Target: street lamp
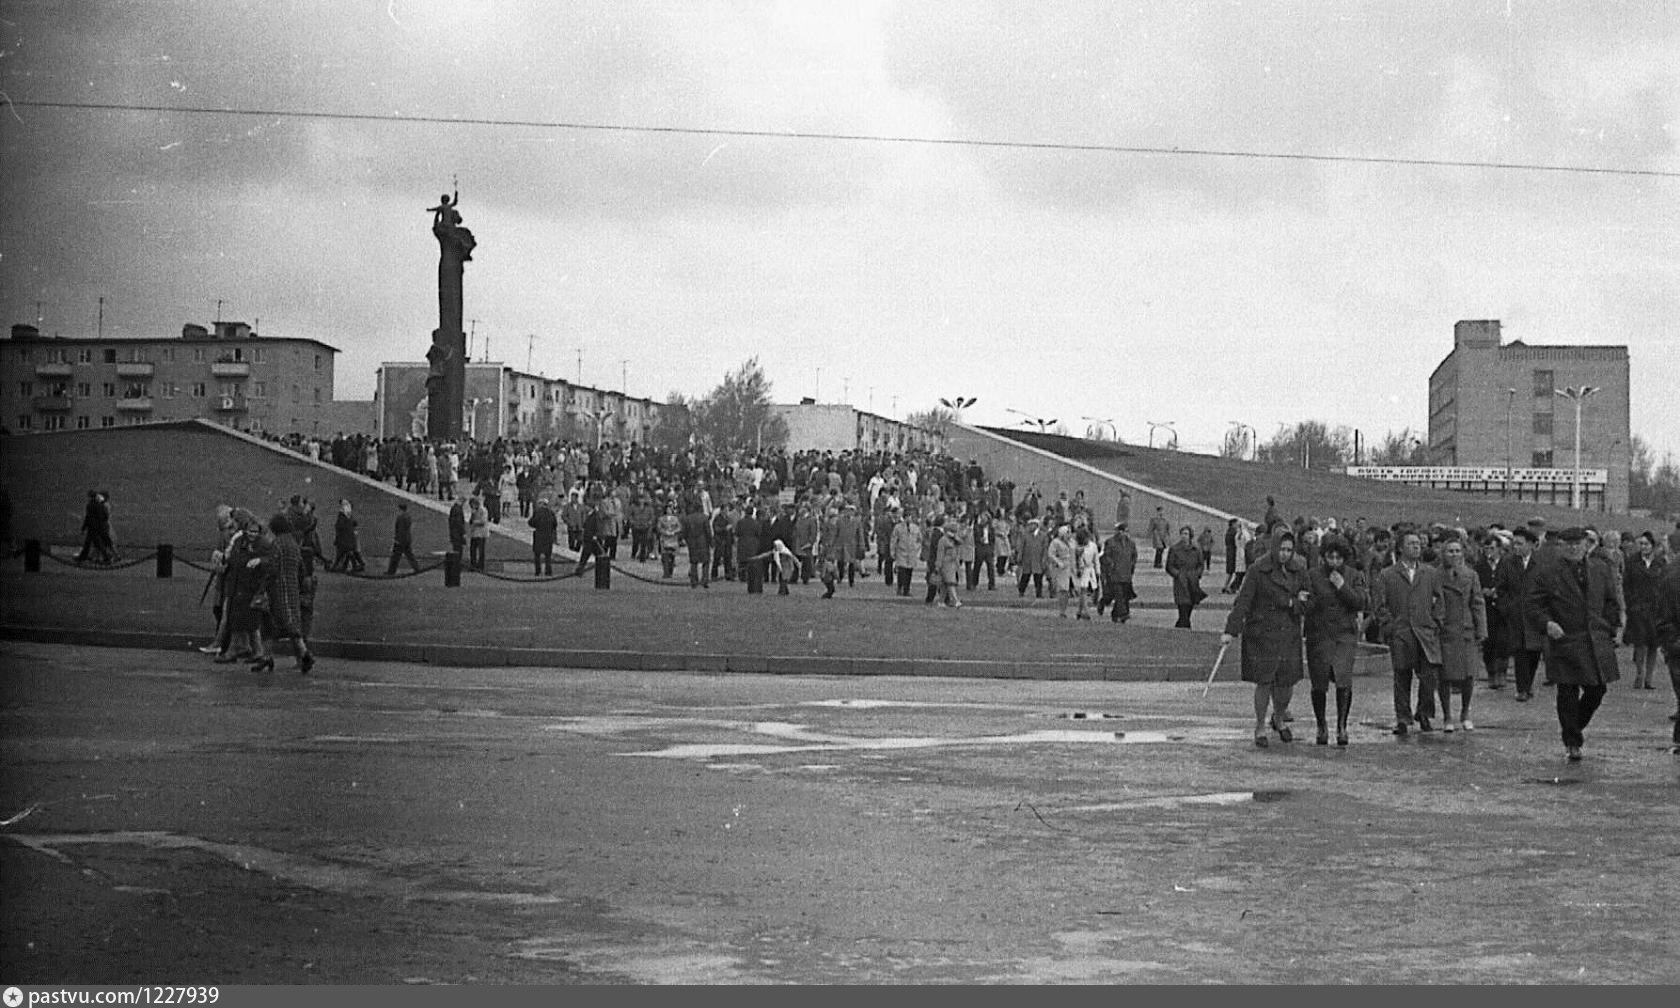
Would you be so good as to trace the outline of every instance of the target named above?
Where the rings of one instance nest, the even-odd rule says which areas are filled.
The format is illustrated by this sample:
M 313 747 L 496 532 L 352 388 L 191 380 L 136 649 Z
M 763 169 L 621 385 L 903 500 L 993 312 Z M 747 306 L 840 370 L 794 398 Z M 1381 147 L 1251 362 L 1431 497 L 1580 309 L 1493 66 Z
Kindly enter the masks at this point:
M 940 403 L 953 411 L 955 422 L 959 425 L 963 424 L 962 415 L 963 410 L 977 402 L 977 398 L 957 396 L 949 399 L 943 398 L 939 399 Z
M 1508 497 L 1509 489 L 1512 473 L 1512 439 L 1511 412 L 1517 388 L 1512 387 L 1505 390 L 1508 397 L 1505 421 L 1506 443 L 1506 453 L 1505 481 L 1502 490 L 1502 499 Z
M 1149 447 L 1153 448 L 1153 439 L 1156 428 L 1162 428 L 1172 432 L 1172 438 L 1171 443 L 1166 447 L 1176 448 L 1177 442 L 1177 433 L 1173 426 L 1174 422 L 1156 422 L 1145 420 L 1149 427 Z
M 1599 387 L 1584 385 L 1573 388 L 1554 389 L 1554 394 L 1560 397 L 1573 400 L 1575 405 L 1574 458 L 1574 469 L 1571 482 L 1571 509 L 1579 510 L 1581 506 L 1581 455 L 1581 427 L 1583 402 L 1587 397 L 1600 391 Z
M 1047 419 L 1034 416 L 1012 408 L 1005 408 L 1005 412 L 1011 412 L 1023 417 L 1022 424 L 1032 424 L 1037 425 L 1041 434 L 1045 433 L 1047 428 L 1059 422 L 1057 419 Z
M 1087 436 L 1090 436 L 1090 430 L 1096 430 L 1095 440 L 1102 440 L 1102 431 L 1105 426 L 1113 431 L 1115 441 L 1119 440 L 1117 425 L 1113 419 L 1105 419 L 1086 416 L 1082 416 L 1081 419 L 1091 422 L 1093 426 L 1087 432 Z

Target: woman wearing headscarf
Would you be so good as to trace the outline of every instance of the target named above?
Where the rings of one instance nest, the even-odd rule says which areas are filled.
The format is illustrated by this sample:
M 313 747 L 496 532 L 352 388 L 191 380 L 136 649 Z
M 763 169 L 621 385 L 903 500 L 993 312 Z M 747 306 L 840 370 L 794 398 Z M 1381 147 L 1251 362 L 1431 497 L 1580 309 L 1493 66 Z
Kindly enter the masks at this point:
M 1440 634 L 1442 664 L 1437 686 L 1444 732 L 1453 733 L 1460 723 L 1468 731 L 1474 728 L 1469 716 L 1475 677 L 1481 665 L 1481 645 L 1488 635 L 1486 613 L 1479 578 L 1466 560 L 1466 539 L 1455 534 L 1443 538 L 1438 547 L 1441 558 L 1441 594 L 1445 605 Z M 1450 700 L 1454 691 L 1462 695 L 1459 719 L 1454 719 Z
M 1194 543 L 1194 529 L 1187 525 L 1180 528 L 1180 538 L 1167 552 L 1165 570 L 1172 579 L 1175 604 L 1180 615 L 1174 628 L 1192 628 L 1190 620 L 1192 611 L 1207 596 L 1199 582 L 1204 569 L 1202 553 Z
M 267 555 L 259 560 L 258 570 L 262 587 L 268 598 L 268 621 L 270 634 L 275 640 L 286 639 L 293 641 L 298 660 L 297 671 L 307 676 L 315 662 L 307 642 L 302 609 L 302 590 L 305 567 L 301 550 L 291 532 L 291 526 L 285 515 L 276 515 L 269 520 L 266 541 L 270 547 Z M 273 655 L 265 648 L 260 632 L 256 639 L 256 656 L 250 666 L 255 671 L 271 671 L 274 666 Z
M 1316 745 L 1328 745 L 1327 712 L 1328 691 L 1333 681 L 1336 691 L 1336 745 L 1349 745 L 1347 726 L 1352 701 L 1353 669 L 1357 650 L 1360 614 L 1369 608 L 1368 587 L 1363 573 L 1351 563 L 1355 547 L 1335 536 L 1321 547 L 1318 564 L 1309 568 L 1310 604 L 1305 615 L 1306 659 L 1311 685 L 1311 700 L 1317 724 Z
M 1282 526 L 1270 539 L 1270 552 L 1252 565 L 1235 599 L 1221 638 L 1222 647 L 1241 637 L 1241 679 L 1254 684 L 1255 746 L 1267 747 L 1268 707 L 1271 711 L 1270 724 L 1284 742 L 1292 741 L 1292 733 L 1284 721 L 1294 686 L 1303 676 L 1303 620 L 1312 598 L 1305 562 L 1294 555 L 1294 535 Z

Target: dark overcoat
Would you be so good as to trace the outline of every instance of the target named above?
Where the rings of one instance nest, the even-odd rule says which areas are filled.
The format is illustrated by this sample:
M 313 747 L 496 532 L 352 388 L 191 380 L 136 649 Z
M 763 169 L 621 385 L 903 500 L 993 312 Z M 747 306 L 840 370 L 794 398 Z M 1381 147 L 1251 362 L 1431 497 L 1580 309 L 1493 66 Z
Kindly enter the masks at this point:
M 1501 616 L 1501 629 L 1505 635 L 1504 648 L 1507 653 L 1542 651 L 1545 645 L 1544 620 L 1535 621 L 1528 599 L 1530 587 L 1542 564 L 1537 556 L 1531 556 L 1525 568 L 1521 558 L 1513 554 L 1503 559 L 1495 570 L 1493 589 L 1495 593 L 1493 601 Z
M 264 558 L 260 569 L 263 576 L 263 584 L 269 599 L 269 618 L 271 635 L 278 638 L 294 638 L 302 636 L 301 594 L 300 590 L 303 562 L 301 548 L 290 534 L 275 535 L 270 553 Z
M 1623 639 L 1627 645 L 1654 646 L 1660 643 L 1655 634 L 1655 619 L 1658 601 L 1658 591 L 1666 566 L 1662 558 L 1654 557 L 1648 567 L 1642 557 L 1635 556 L 1626 561 L 1624 572 L 1624 594 L 1627 610 L 1627 616 Z
M 1204 559 L 1200 550 L 1192 544 L 1181 541 L 1173 544 L 1166 555 L 1165 570 L 1172 579 L 1175 606 L 1196 606 L 1206 597 L 1206 592 L 1200 586 L 1200 578 L 1204 569 Z
M 1241 638 L 1241 677 L 1244 681 L 1281 686 L 1292 685 L 1304 676 L 1303 625 L 1306 605 L 1299 600 L 1298 593 L 1311 590 L 1304 560 L 1294 557 L 1284 566 L 1274 554 L 1260 559 L 1248 571 L 1227 619 L 1224 633 Z
M 550 506 L 543 504 L 538 504 L 528 520 L 528 524 L 533 530 L 532 536 L 534 549 L 538 552 L 544 552 L 550 550 L 555 546 L 559 521 L 557 516 Z
M 1530 586 L 1529 602 L 1542 626 L 1548 621 L 1557 623 L 1564 633 L 1555 641 L 1548 636 L 1545 655 L 1547 673 L 1555 683 L 1580 685 L 1601 685 L 1616 681 L 1620 677 L 1614 636 L 1622 614 L 1612 582 L 1614 575 L 1608 564 L 1588 558 L 1578 563 L 1559 558 L 1544 564 Z

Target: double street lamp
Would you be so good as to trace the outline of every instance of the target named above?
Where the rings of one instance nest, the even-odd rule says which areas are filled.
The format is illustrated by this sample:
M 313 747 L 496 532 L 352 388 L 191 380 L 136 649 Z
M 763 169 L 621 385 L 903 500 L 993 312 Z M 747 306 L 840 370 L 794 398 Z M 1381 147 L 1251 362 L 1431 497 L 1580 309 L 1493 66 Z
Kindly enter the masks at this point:
M 1092 436 L 1090 432 L 1095 431 L 1094 440 L 1101 440 L 1105 426 L 1113 432 L 1113 440 L 1119 441 L 1118 428 L 1113 418 L 1105 419 L 1086 416 L 1081 416 L 1082 420 L 1089 421 L 1092 425 L 1087 432 L 1088 437 Z
M 962 416 L 963 410 L 977 402 L 977 397 L 957 397 L 948 398 L 940 398 L 939 402 L 944 406 L 952 410 L 954 415 L 954 421 L 960 426 L 963 422 Z
M 1052 426 L 1060 421 L 1056 419 L 1047 419 L 1034 416 L 1012 408 L 1005 408 L 1005 412 L 1011 412 L 1023 417 L 1022 424 L 1032 424 L 1037 425 L 1041 434 L 1045 433 L 1048 427 Z
M 1246 455 L 1251 460 L 1257 459 L 1258 432 L 1253 426 L 1242 422 L 1233 420 L 1229 422 L 1234 428 L 1238 438 L 1238 455 L 1239 461 Z
M 1168 430 L 1172 435 L 1171 441 L 1163 447 L 1176 450 L 1178 438 L 1176 430 L 1173 426 L 1175 422 L 1157 422 L 1145 420 L 1149 427 L 1149 447 L 1153 448 L 1153 439 L 1156 428 L 1162 428 Z
M 1575 406 L 1574 455 L 1574 466 L 1571 483 L 1571 508 L 1577 510 L 1581 509 L 1581 428 L 1583 403 L 1586 398 L 1600 391 L 1599 387 L 1583 385 L 1553 390 L 1555 395 L 1574 401 Z

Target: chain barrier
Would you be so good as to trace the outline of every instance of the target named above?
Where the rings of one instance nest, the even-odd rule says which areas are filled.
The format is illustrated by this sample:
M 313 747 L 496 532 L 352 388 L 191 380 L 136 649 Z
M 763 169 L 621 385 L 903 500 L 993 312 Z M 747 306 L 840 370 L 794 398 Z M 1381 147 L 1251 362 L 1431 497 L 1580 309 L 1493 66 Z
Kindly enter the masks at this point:
M 444 561 L 439 560 L 406 573 L 390 573 L 384 574 L 347 571 L 341 573 L 345 576 L 357 579 L 385 581 L 402 579 L 422 575 L 439 569 L 444 566 Z
M 106 563 L 95 563 L 88 561 L 79 561 L 73 558 L 67 559 L 55 555 L 47 548 L 43 547 L 41 555 L 46 558 L 68 567 L 101 571 L 116 571 L 139 565 L 155 559 L 158 554 L 155 550 L 131 560 Z
M 183 557 L 178 554 L 175 557 L 175 561 L 193 569 L 203 572 L 213 574 L 221 572 L 221 568 L 210 564 L 202 564 Z
M 559 575 L 527 577 L 492 573 L 486 570 L 474 570 L 463 567 L 463 573 L 483 576 L 493 580 L 517 583 L 546 583 L 560 581 L 581 576 L 581 572 L 574 570 Z
M 671 579 L 649 577 L 640 575 L 626 569 L 617 562 L 609 564 L 613 570 L 632 580 L 652 585 L 670 587 L 688 587 L 688 582 L 685 577 L 678 578 L 674 573 Z

